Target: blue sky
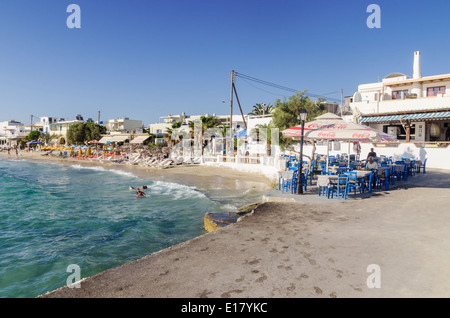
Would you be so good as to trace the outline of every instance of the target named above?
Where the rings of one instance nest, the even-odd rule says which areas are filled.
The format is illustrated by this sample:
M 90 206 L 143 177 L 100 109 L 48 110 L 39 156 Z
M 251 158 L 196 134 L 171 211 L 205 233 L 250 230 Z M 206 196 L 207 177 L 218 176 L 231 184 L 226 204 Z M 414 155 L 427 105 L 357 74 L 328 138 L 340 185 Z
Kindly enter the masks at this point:
M 315 94 L 333 93 L 324 97 L 340 99 L 340 89 L 344 89 L 344 95 L 352 95 L 357 89 L 358 84 L 374 82 L 393 72 L 400 72 L 412 76 L 413 51 L 422 51 L 422 76 L 450 73 L 450 43 L 446 37 L 450 27 L 450 1 L 384 0 L 307 1 L 297 0 L 158 0 L 0 0 L 0 121 L 14 119 L 29 123 L 31 116 L 52 116 L 74 119 L 76 114 L 96 120 L 98 110 L 103 120 L 121 117 L 143 120 L 146 125 L 157 121 L 161 115 L 185 113 L 190 114 L 229 114 L 229 107 L 231 70 L 270 82 Z M 245 113 L 249 112 L 255 103 L 273 103 L 278 98 L 292 94 L 237 78 L 236 87 Z M 66 7 L 73 2 L 81 7 L 81 29 L 68 29 Z M 371 2 L 381 7 L 381 29 L 369 29 L 365 23 L 369 15 L 365 10 Z

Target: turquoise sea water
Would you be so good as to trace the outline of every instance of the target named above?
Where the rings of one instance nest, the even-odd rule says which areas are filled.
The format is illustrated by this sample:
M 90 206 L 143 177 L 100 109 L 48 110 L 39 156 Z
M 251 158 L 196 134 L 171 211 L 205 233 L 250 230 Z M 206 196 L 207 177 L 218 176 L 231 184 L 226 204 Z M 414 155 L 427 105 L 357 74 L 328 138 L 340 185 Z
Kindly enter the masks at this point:
M 0 297 L 34 297 L 65 285 L 70 273 L 65 271 L 70 264 L 77 264 L 81 270 L 81 278 L 89 277 L 107 269 L 112 268 L 203 234 L 203 217 L 205 212 L 226 211 L 229 205 L 209 198 L 195 188 L 171 182 L 147 180 L 126 172 L 95 167 L 30 162 L 22 160 L 0 160 Z M 137 187 L 144 184 L 148 185 L 146 198 L 137 198 L 135 192 L 129 190 L 128 185 Z

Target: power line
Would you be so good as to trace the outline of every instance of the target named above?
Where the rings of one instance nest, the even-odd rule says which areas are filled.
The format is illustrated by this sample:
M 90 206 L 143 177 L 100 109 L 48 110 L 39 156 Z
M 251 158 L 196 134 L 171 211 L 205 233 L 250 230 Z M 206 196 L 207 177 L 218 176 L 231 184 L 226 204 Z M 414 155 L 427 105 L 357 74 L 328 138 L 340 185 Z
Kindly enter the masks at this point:
M 292 92 L 294 93 L 301 92 L 301 90 L 296 89 L 287 87 L 263 80 L 252 77 L 241 73 L 235 72 L 235 77 L 238 77 L 245 80 L 252 81 L 257 83 L 275 88 L 281 90 Z M 305 95 L 309 96 L 310 97 L 319 98 L 322 96 L 317 94 L 307 93 L 306 91 Z M 338 102 L 340 102 L 340 100 L 333 98 L 327 98 L 327 100 L 332 100 Z M 330 94 L 335 93 L 333 92 L 331 93 L 327 93 Z
M 258 87 L 255 85 L 254 85 L 248 81 L 243 78 L 240 78 L 243 80 L 248 84 L 259 90 L 263 91 L 267 93 L 273 94 L 274 95 L 286 97 L 286 95 L 274 93 L 263 89 Z

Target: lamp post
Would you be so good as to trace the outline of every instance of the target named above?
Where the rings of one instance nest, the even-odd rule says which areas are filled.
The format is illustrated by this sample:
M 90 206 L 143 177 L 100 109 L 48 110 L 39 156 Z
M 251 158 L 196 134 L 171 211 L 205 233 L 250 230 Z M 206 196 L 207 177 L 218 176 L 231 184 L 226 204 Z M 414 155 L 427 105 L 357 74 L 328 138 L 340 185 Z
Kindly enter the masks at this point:
M 302 171 L 303 155 L 303 151 L 304 131 L 304 126 L 307 115 L 307 111 L 305 108 L 301 108 L 298 118 L 301 122 L 301 132 L 300 151 L 300 155 L 298 168 L 297 177 L 297 184 L 296 193 L 299 194 L 303 194 L 303 189 L 302 185 L 303 181 Z

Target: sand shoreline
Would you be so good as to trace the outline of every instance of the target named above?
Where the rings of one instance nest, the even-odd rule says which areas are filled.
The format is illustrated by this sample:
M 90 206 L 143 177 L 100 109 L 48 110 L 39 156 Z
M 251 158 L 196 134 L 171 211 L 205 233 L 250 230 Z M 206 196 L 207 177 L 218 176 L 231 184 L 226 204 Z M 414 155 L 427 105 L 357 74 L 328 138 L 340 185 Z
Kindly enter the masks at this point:
M 17 158 L 15 155 L 7 156 L 3 156 L 4 159 L 16 160 L 21 159 L 33 161 L 49 162 L 63 164 L 87 166 L 99 166 L 109 170 L 116 169 L 131 172 L 139 177 L 157 180 L 169 180 L 191 186 L 203 186 L 207 188 L 210 185 L 214 185 L 219 184 L 227 188 L 235 190 L 251 188 L 264 192 L 274 188 L 270 180 L 261 174 L 237 171 L 226 167 L 216 167 L 208 165 L 191 164 L 189 165 L 179 165 L 164 169 L 153 167 L 145 167 L 137 165 L 130 165 L 123 163 L 104 163 L 93 160 L 83 160 L 72 158 L 64 158 L 53 156 L 42 156 L 43 152 L 26 152 L 22 151 Z

